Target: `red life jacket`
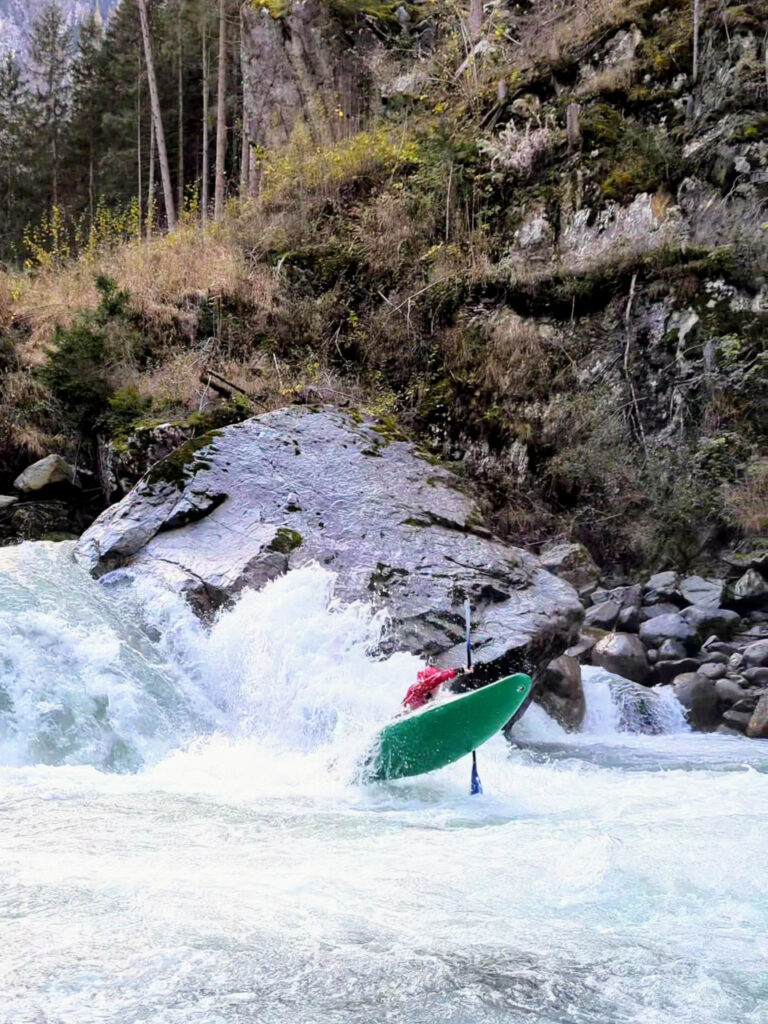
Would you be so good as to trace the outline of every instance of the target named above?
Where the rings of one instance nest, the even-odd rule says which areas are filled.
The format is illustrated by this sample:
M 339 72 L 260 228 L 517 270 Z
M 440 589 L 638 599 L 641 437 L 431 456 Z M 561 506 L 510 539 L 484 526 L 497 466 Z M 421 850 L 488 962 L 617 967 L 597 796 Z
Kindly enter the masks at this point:
M 421 707 L 428 702 L 440 685 L 456 677 L 458 671 L 454 669 L 440 670 L 433 666 L 429 666 L 417 673 L 417 682 L 409 688 L 403 701 L 403 707 L 409 710 L 414 710 Z

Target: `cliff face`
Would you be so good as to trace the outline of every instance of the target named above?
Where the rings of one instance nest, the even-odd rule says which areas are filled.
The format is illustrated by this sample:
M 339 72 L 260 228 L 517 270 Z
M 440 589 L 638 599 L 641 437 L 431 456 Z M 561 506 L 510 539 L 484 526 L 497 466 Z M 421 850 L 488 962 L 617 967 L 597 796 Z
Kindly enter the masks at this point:
M 29 32 L 34 21 L 45 5 L 45 0 L 0 0 L 0 51 L 9 50 L 16 52 L 24 51 Z M 105 19 L 116 5 L 119 0 L 60 0 L 59 5 L 74 28 L 86 17 L 96 10 Z
M 354 44 L 337 66 L 338 16 L 332 7 L 290 5 L 280 18 L 252 14 L 243 54 L 253 87 L 249 101 L 254 143 L 266 151 L 284 145 L 297 118 L 302 118 L 320 144 L 334 138 L 326 100 L 318 114 L 296 83 L 317 66 L 318 96 L 344 91 L 326 69 L 334 66 L 389 130 L 413 141 L 414 156 L 378 178 L 367 169 L 351 189 L 323 195 L 305 209 L 299 256 L 283 233 L 275 258 L 300 289 L 354 305 L 356 323 L 335 333 L 340 357 L 376 366 L 444 454 L 463 460 L 475 478 L 495 488 L 501 527 L 535 532 L 567 527 L 606 559 L 695 560 L 725 540 L 766 528 L 765 515 L 743 512 L 760 506 L 768 474 L 760 458 L 764 424 L 768 166 L 766 10 L 757 2 L 725 10 L 703 2 L 694 63 L 692 3 L 637 3 L 530 4 L 524 11 L 493 3 L 474 44 L 448 8 L 404 12 L 395 27 L 379 11 L 358 16 L 357 31 L 375 31 L 377 53 Z M 264 65 L 288 87 L 267 91 L 255 84 Z M 274 207 L 284 219 L 290 208 L 287 187 Z M 303 28 L 315 17 L 325 26 L 309 38 Z

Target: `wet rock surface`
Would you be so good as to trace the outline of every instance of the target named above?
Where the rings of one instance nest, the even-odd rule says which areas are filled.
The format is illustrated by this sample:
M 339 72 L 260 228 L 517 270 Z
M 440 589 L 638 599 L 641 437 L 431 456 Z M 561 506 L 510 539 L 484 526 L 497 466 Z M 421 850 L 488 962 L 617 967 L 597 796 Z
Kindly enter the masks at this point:
M 123 500 L 103 513 L 79 541 L 75 557 L 97 577 L 123 566 L 156 575 L 185 594 L 203 615 L 234 597 L 246 587 L 258 587 L 286 570 L 314 561 L 337 573 L 337 595 L 344 600 L 371 600 L 392 610 L 390 645 L 437 657 L 445 665 L 462 662 L 464 633 L 463 599 L 470 597 L 477 662 L 494 664 L 490 674 L 548 663 L 569 645 L 583 614 L 574 588 L 545 570 L 536 556 L 495 539 L 479 522 L 472 501 L 461 492 L 459 480 L 443 468 L 429 464 L 405 441 L 388 438 L 382 428 L 337 410 L 291 407 L 237 424 L 190 441 L 152 468 Z

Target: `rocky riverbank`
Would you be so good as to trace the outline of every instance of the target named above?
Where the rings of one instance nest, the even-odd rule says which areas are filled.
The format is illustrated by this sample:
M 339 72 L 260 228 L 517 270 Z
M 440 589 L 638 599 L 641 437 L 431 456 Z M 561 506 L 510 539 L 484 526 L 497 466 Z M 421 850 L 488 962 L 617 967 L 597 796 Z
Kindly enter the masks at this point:
M 745 734 L 754 738 L 768 738 L 768 548 L 731 556 L 731 572 L 720 579 L 681 574 L 671 570 L 654 574 L 642 582 L 607 588 L 599 585 L 599 571 L 581 545 L 560 544 L 542 553 L 544 564 L 578 586 L 585 610 L 584 625 L 578 641 L 548 668 L 549 687 L 564 705 L 560 719 L 576 727 L 584 713 L 579 681 L 581 664 L 597 665 L 642 685 L 671 687 L 694 729 Z

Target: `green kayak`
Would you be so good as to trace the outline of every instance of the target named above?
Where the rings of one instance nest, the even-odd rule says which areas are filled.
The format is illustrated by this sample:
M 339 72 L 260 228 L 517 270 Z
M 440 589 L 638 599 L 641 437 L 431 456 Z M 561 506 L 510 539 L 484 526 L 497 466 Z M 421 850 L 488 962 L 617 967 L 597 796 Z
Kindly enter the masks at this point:
M 516 674 L 475 690 L 454 697 L 446 701 L 420 709 L 396 720 L 382 730 L 368 760 L 363 774 L 367 780 L 378 780 L 417 775 L 438 769 L 470 753 L 484 743 L 504 727 L 520 708 L 530 692 L 532 681 L 526 674 Z

